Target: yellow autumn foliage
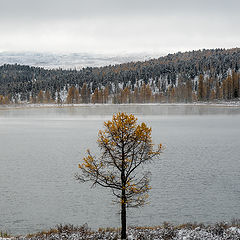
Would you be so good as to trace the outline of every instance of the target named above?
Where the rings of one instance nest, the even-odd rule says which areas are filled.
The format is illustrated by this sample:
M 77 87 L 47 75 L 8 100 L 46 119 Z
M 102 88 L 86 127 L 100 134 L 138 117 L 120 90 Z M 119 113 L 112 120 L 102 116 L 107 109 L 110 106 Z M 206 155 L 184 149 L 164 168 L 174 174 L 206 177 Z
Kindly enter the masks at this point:
M 117 202 L 121 204 L 122 225 L 126 226 L 126 207 L 138 207 L 143 206 L 146 202 L 148 197 L 148 193 L 151 188 L 149 185 L 150 179 L 150 172 L 139 170 L 139 166 L 142 166 L 147 163 L 151 162 L 151 160 L 162 152 L 163 148 L 162 144 L 159 144 L 155 150 L 151 138 L 152 129 L 146 125 L 146 123 L 137 124 L 137 118 L 132 114 L 118 113 L 113 115 L 112 120 L 104 122 L 104 130 L 99 130 L 97 142 L 101 152 L 100 158 L 93 157 L 90 152 L 90 150 L 87 150 L 87 155 L 78 166 L 81 172 L 81 174 L 75 176 L 81 182 L 92 181 L 94 185 L 99 185 L 106 188 L 111 188 L 113 195 L 117 198 Z

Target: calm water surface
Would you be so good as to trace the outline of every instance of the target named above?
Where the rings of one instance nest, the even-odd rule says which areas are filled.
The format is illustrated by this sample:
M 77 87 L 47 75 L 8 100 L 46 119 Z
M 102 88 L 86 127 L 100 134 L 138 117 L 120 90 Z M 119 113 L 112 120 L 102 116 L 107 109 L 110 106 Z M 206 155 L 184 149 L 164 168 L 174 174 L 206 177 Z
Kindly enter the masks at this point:
M 96 140 L 98 130 L 103 128 L 103 121 L 111 118 L 112 113 L 122 111 L 136 114 L 140 121 L 144 121 L 153 128 L 152 136 L 155 143 L 162 143 L 167 147 L 163 155 L 152 164 L 148 166 L 152 172 L 152 188 L 148 205 L 140 209 L 128 209 L 128 225 L 158 225 L 165 221 L 176 223 L 191 222 L 195 221 L 208 223 L 239 218 L 240 208 L 240 108 L 235 107 L 181 106 L 161 106 L 153 105 L 123 106 L 109 106 L 94 106 L 58 108 L 6 109 L 0 111 L 0 230 L 6 230 L 14 234 L 23 234 L 50 228 L 60 223 L 70 223 L 76 225 L 87 223 L 91 228 L 106 227 L 116 227 L 120 226 L 119 206 L 112 204 L 113 198 L 108 190 L 100 188 L 91 189 L 88 184 L 79 184 L 74 179 L 74 175 L 78 170 L 77 165 L 84 155 L 87 148 L 98 154 Z

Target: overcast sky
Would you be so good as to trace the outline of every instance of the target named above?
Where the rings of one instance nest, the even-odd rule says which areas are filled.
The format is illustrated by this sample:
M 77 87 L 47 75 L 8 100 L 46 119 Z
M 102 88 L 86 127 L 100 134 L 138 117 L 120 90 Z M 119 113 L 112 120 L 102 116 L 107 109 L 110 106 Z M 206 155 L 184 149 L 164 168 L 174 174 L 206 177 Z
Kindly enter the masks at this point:
M 240 21 L 240 0 L 118 0 L 0 0 L 0 51 L 25 51 L 48 52 L 82 52 L 112 54 L 131 53 L 165 53 L 206 48 L 226 48 L 239 47 L 240 35 L 239 25 Z

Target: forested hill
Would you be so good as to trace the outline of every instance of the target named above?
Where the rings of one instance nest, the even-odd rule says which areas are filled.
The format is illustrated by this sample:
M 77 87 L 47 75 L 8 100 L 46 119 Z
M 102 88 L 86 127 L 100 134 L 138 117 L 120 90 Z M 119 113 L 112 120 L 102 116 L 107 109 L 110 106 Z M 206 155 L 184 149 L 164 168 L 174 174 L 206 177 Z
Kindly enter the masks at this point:
M 5 104 L 21 102 L 27 102 L 88 103 L 104 103 L 111 102 L 115 103 L 158 102 L 178 102 L 207 101 L 221 99 L 237 99 L 240 95 L 240 76 L 239 72 L 240 60 L 240 48 L 224 49 L 201 50 L 181 53 L 181 52 L 150 60 L 143 62 L 133 62 L 103 67 L 88 67 L 81 70 L 65 70 L 59 69 L 51 70 L 35 67 L 16 65 L 4 65 L 0 66 L 0 104 Z

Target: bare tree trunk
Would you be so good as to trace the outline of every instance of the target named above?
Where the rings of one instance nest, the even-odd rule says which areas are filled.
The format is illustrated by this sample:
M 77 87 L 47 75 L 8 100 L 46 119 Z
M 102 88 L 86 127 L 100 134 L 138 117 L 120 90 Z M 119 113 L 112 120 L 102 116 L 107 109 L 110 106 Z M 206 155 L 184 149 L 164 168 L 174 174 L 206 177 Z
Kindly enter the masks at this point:
M 122 196 L 121 211 L 121 223 L 122 227 L 121 232 L 121 239 L 126 239 L 127 235 L 126 237 L 126 202 L 125 189 L 123 189 L 122 192 Z
M 124 142 L 122 142 L 122 161 L 121 178 L 122 187 L 121 202 L 121 222 L 122 228 L 121 235 L 121 239 L 126 239 L 127 235 L 126 237 L 126 182 L 125 169 L 124 152 Z M 123 136 L 122 134 L 122 138 L 123 140 Z

